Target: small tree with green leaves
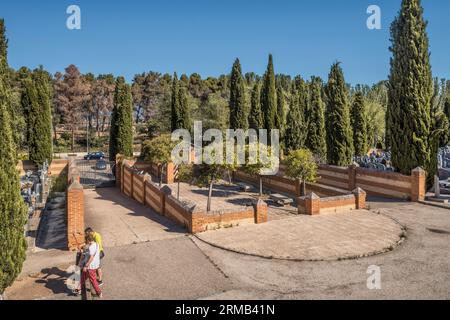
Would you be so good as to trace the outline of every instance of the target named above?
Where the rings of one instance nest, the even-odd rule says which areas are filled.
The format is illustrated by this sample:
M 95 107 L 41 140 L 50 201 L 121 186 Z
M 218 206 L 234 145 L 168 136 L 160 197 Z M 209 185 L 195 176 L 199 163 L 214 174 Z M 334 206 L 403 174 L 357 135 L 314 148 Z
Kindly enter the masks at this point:
M 164 170 L 167 168 L 167 164 L 171 161 L 171 155 L 172 151 L 175 146 L 175 142 L 171 141 L 171 135 L 163 135 L 158 137 L 151 140 L 145 141 L 142 148 L 142 157 L 147 161 L 158 166 L 158 173 L 160 188 L 162 185 L 162 178 Z
M 316 182 L 317 171 L 318 167 L 315 161 L 313 153 L 307 149 L 301 149 L 299 150 L 290 151 L 290 152 L 285 161 L 287 168 L 286 175 L 291 178 L 296 179 L 301 185 L 301 196 L 306 196 L 306 182 Z
M 268 171 L 274 168 L 279 164 L 279 160 L 278 155 L 272 154 L 272 147 L 259 143 L 253 144 L 246 144 L 246 164 L 242 168 L 243 171 L 251 175 L 257 175 L 259 180 L 259 196 L 262 197 L 263 195 L 263 177 L 266 171 Z M 263 157 L 262 151 L 266 154 L 266 157 Z

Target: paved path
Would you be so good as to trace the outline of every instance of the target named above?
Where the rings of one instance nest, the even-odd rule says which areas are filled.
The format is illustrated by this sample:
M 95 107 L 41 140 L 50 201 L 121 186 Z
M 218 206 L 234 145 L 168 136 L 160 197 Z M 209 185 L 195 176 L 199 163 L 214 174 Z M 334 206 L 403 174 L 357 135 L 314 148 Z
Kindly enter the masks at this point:
M 400 225 L 390 218 L 364 210 L 356 210 L 338 214 L 327 214 L 316 216 L 308 216 L 304 215 L 257 225 L 247 225 L 236 228 L 223 229 L 201 233 L 196 236 L 203 241 L 215 246 L 233 251 L 262 257 L 303 261 L 333 260 L 366 256 L 388 251 L 397 246 L 402 237 L 404 231 Z
M 184 228 L 179 226 L 170 220 L 153 212 L 149 207 L 144 206 L 120 193 L 120 190 L 116 188 L 102 188 L 94 190 L 85 190 L 85 227 L 89 226 L 100 233 L 103 238 L 103 243 L 105 247 L 111 247 L 143 242 L 166 239 L 182 236 L 186 233 Z

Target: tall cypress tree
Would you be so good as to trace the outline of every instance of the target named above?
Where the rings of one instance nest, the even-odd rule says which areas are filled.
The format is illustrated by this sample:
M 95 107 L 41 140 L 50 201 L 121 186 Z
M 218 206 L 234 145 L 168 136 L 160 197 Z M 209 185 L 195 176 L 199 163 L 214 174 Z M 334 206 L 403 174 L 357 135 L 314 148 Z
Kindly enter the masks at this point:
M 391 25 L 391 39 L 392 45 L 390 49 L 392 53 L 388 93 L 389 99 L 386 120 L 388 140 L 392 155 L 392 164 L 398 172 L 407 175 L 411 175 L 411 170 L 419 166 L 423 167 L 427 172 L 427 182 L 431 185 L 437 169 L 432 158 L 438 156 L 430 153 L 432 149 L 431 136 L 431 108 L 433 92 L 433 82 L 429 57 L 429 43 L 426 28 L 427 24 L 423 17 L 423 10 L 420 0 L 403 0 L 399 14 Z
M 110 138 L 110 160 L 115 160 L 116 155 L 119 154 L 129 157 L 133 155 L 133 129 L 132 124 L 133 120 L 132 113 L 132 104 L 131 87 L 125 83 L 125 79 L 122 77 L 117 77 L 114 97 L 114 107 L 111 121 Z
M 332 165 L 343 166 L 351 164 L 353 156 L 353 145 L 352 132 L 350 122 L 350 108 L 348 98 L 348 90 L 344 78 L 343 72 L 339 63 L 334 63 L 331 68 L 328 81 L 326 88 L 327 100 L 327 116 L 326 120 L 327 132 L 327 162 Z
M 176 73 L 174 73 L 172 84 L 171 93 L 171 132 L 176 131 L 174 130 L 179 129 L 178 124 L 180 116 L 180 109 L 179 92 L 179 88 L 178 77 Z
M 8 108 L 10 104 L 10 91 L 5 74 L 5 68 L 0 68 L 0 249 L 0 296 L 7 287 L 11 285 L 16 278 L 21 272 L 27 246 L 24 235 L 24 226 L 26 222 L 26 207 L 21 197 L 19 176 L 16 167 L 17 160 L 15 146 L 12 133 L 12 123 Z M 7 66 L 3 56 L 0 56 L 0 65 Z
M 41 165 L 46 161 L 51 164 L 53 154 L 52 147 L 52 119 L 51 90 L 49 81 L 50 77 L 42 68 L 34 71 L 31 78 L 25 80 L 21 99 L 22 107 L 25 111 L 27 127 L 27 140 L 29 155 L 29 160 L 33 161 L 36 165 Z
M 284 139 L 286 151 L 291 151 L 300 149 L 304 147 L 307 130 L 307 126 L 305 122 L 304 115 L 305 105 L 306 85 L 302 78 L 297 83 L 292 85 L 291 90 L 290 106 L 286 122 L 285 138 Z
M 308 132 L 306 141 L 306 145 L 312 152 L 315 156 L 322 160 L 326 159 L 326 150 L 327 152 L 326 143 L 325 116 L 325 105 L 323 101 L 322 94 L 322 84 L 320 79 L 313 78 L 310 85 L 311 96 L 310 109 L 310 118 L 308 122 Z
M 240 63 L 239 59 L 236 59 L 233 65 L 231 74 L 230 79 L 230 98 L 229 102 L 230 110 L 230 129 L 242 129 L 247 130 L 249 126 L 248 121 L 248 108 L 246 103 L 245 92 L 245 82 L 243 77 Z
M 281 85 L 277 87 L 277 111 L 275 119 L 275 128 L 280 130 L 280 140 L 283 141 L 286 127 L 286 117 L 285 104 L 284 93 L 282 88 Z
M 351 124 L 353 131 L 353 137 L 354 153 L 356 156 L 360 156 L 365 155 L 368 151 L 367 126 L 366 107 L 364 99 L 363 93 L 359 91 L 355 94 L 351 112 Z
M 263 84 L 261 90 L 261 107 L 264 119 L 264 127 L 270 132 L 271 129 L 277 129 L 275 125 L 275 121 L 277 110 L 276 85 L 274 68 L 273 63 L 273 58 L 270 53 L 267 69 L 263 79 Z
M 264 121 L 261 109 L 260 94 L 260 86 L 259 82 L 255 82 L 252 92 L 251 99 L 251 107 L 249 117 L 249 127 L 252 129 L 258 130 L 264 127 Z
M 178 114 L 178 118 L 176 122 L 176 128 L 179 129 L 183 129 L 190 130 L 191 126 L 190 114 L 189 109 L 187 93 L 187 88 L 181 85 L 178 89 L 178 103 L 179 109 L 177 113 Z

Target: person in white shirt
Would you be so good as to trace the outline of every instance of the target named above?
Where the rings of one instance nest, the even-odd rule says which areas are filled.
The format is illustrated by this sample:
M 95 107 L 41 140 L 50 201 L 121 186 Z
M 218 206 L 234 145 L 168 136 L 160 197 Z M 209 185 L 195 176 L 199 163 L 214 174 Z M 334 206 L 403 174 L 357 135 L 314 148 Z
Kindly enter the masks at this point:
M 91 282 L 98 296 L 102 299 L 102 293 L 98 283 L 96 274 L 98 269 L 100 265 L 100 246 L 96 243 L 92 234 L 88 234 L 85 238 L 88 254 L 84 260 L 82 265 L 81 286 L 82 291 L 86 290 L 85 289 L 85 283 L 88 278 Z

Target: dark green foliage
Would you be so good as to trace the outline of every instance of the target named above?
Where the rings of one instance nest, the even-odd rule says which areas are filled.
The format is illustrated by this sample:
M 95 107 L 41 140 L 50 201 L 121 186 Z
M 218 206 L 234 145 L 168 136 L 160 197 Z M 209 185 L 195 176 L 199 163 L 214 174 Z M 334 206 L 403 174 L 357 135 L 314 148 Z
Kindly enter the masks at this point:
M 450 122 L 450 95 L 447 95 L 447 96 L 444 103 L 444 113 Z
M 269 59 L 266 73 L 265 73 L 261 90 L 261 109 L 263 114 L 264 122 L 264 128 L 270 132 L 271 129 L 277 129 L 276 126 L 277 101 L 276 96 L 276 90 L 275 75 L 273 63 L 273 59 L 272 55 L 269 55 Z
M 7 287 L 11 285 L 18 275 L 20 274 L 25 257 L 26 247 L 27 247 L 24 235 L 24 226 L 26 222 L 26 208 L 20 194 L 20 185 L 18 173 L 16 169 L 16 153 L 11 126 L 12 122 L 8 110 L 10 96 L 9 87 L 6 83 L 4 69 L 0 71 L 0 294 L 2 294 Z M 4 56 L 0 56 L 0 64 L 5 65 Z
M 286 121 L 285 142 L 285 147 L 287 151 L 297 150 L 304 147 L 307 131 L 307 123 L 305 122 L 304 111 L 306 107 L 306 101 L 307 93 L 306 84 L 301 78 L 296 84 L 292 85 L 291 91 L 290 106 Z
M 229 102 L 230 112 L 230 129 L 240 129 L 247 130 L 249 126 L 248 119 L 248 109 L 246 101 L 245 92 L 245 82 L 243 77 L 240 63 L 238 58 L 236 59 L 233 65 L 231 74 L 230 79 L 230 98 Z
M 174 131 L 178 129 L 190 129 L 191 123 L 189 113 L 189 108 L 187 94 L 187 83 L 185 83 L 186 80 L 182 81 L 178 81 L 177 74 L 175 73 L 173 78 L 171 94 L 171 130 Z
M 368 153 L 367 124 L 366 107 L 364 98 L 362 92 L 357 92 L 354 97 L 351 112 L 351 126 L 353 130 L 353 136 L 354 154 L 357 156 L 362 156 Z
M 257 81 L 254 85 L 251 96 L 251 107 L 249 117 L 249 127 L 252 129 L 258 130 L 264 127 L 264 122 L 263 115 L 261 110 L 260 91 L 260 86 L 258 82 Z
M 34 71 L 31 77 L 23 81 L 23 85 L 24 89 L 22 93 L 21 102 L 26 116 L 27 130 L 27 141 L 29 156 L 29 160 L 33 161 L 36 165 L 42 165 L 46 160 L 51 163 L 53 154 L 52 143 L 52 111 L 51 98 L 52 94 L 50 84 L 50 75 L 40 68 Z
M 350 124 L 350 108 L 348 99 L 348 90 L 345 82 L 343 73 L 339 63 L 332 64 L 332 66 L 326 88 L 327 102 L 327 115 L 326 119 L 327 135 L 327 160 L 330 165 L 345 166 L 351 164 L 353 156 L 353 145 L 352 132 Z
M 391 26 L 391 37 L 392 45 L 390 49 L 392 53 L 391 68 L 389 79 L 389 100 L 386 118 L 387 134 L 387 141 L 392 153 L 392 163 L 398 172 L 407 175 L 411 174 L 411 170 L 419 166 L 426 169 L 428 185 L 431 184 L 437 168 L 433 159 L 437 156 L 431 153 L 432 148 L 431 137 L 431 108 L 433 92 L 433 83 L 429 58 L 429 43 L 422 9 L 420 0 L 403 0 L 399 14 Z
M 111 121 L 110 138 L 110 160 L 114 161 L 117 154 L 120 154 L 130 158 L 133 154 L 133 129 L 132 125 L 133 121 L 132 114 L 133 111 L 132 106 L 131 87 L 125 83 L 125 79 L 122 77 L 118 77 L 116 81 L 116 86 L 114 94 L 114 107 Z
M 321 160 L 325 160 L 327 147 L 326 146 L 325 114 L 325 105 L 323 101 L 322 94 L 322 83 L 320 79 L 312 79 L 310 86 L 310 112 L 308 124 L 308 132 L 306 142 L 305 144 L 307 148 L 309 148 L 316 157 Z
M 280 85 L 277 88 L 277 111 L 275 119 L 275 128 L 280 130 L 280 141 L 283 141 L 286 127 L 286 118 L 285 103 L 285 99 L 283 89 Z

